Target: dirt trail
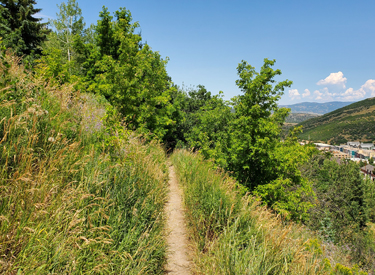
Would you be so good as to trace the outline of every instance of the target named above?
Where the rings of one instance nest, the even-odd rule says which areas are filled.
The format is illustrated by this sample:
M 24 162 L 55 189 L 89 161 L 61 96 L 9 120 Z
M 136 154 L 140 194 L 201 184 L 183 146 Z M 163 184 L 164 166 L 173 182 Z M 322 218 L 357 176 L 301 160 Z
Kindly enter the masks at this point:
M 186 232 L 186 228 L 183 205 L 182 204 L 182 195 L 175 174 L 174 168 L 171 164 L 169 167 L 169 198 L 166 205 L 167 221 L 167 229 L 169 233 L 167 240 L 168 245 L 167 262 L 166 273 L 171 274 L 186 275 L 191 274 L 190 267 L 189 269 L 190 264 L 188 252 L 188 241 Z

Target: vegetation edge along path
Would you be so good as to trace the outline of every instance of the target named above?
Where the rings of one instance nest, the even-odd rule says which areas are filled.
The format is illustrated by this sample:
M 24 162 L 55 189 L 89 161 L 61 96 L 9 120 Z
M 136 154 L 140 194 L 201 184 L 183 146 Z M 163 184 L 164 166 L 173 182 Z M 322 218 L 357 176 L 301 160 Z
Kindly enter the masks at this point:
M 191 274 L 190 267 L 190 262 L 188 250 L 188 242 L 184 211 L 182 201 L 182 195 L 177 180 L 173 165 L 169 163 L 169 190 L 168 201 L 165 208 L 167 216 L 167 243 L 168 247 L 167 258 L 167 266 L 166 268 L 167 274 L 173 274 L 186 275 Z

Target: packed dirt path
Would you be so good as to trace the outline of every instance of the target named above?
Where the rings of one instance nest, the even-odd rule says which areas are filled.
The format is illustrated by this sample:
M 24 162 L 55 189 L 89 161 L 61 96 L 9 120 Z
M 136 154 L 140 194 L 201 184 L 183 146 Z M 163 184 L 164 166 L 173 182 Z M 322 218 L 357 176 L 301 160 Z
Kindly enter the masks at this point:
M 167 261 L 166 274 L 173 275 L 171 274 L 186 275 L 191 274 L 190 268 L 190 263 L 188 249 L 188 241 L 186 231 L 186 227 L 184 214 L 184 210 L 182 202 L 182 193 L 179 187 L 173 165 L 169 164 L 169 197 L 166 205 L 167 223 L 167 228 L 168 232 L 167 241 L 168 246 Z

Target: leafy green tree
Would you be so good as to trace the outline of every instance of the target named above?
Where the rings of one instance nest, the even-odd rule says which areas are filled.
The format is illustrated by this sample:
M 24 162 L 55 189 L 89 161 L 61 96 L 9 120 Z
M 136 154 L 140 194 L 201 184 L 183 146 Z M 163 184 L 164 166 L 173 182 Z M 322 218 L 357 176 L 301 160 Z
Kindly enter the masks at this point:
M 56 43 L 55 46 L 57 48 L 63 49 L 64 55 L 66 60 L 70 62 L 73 58 L 74 52 L 74 44 L 75 36 L 80 37 L 83 35 L 83 31 L 85 26 L 84 20 L 82 16 L 82 12 L 76 0 L 68 0 L 67 4 L 64 2 L 60 5 L 58 7 L 60 11 L 56 14 L 58 18 L 54 20 L 50 20 L 50 25 L 57 31 L 53 34 L 57 37 L 51 37 L 49 40 Z
M 303 163 L 307 161 L 313 149 L 308 146 L 300 146 L 296 139 L 299 129 L 294 130 L 282 143 L 281 138 L 282 126 L 289 111 L 285 108 L 279 108 L 277 104 L 285 88 L 290 86 L 292 82 L 287 80 L 276 83 L 274 77 L 281 74 L 281 70 L 273 70 L 274 60 L 265 59 L 264 64 L 259 73 L 245 61 L 241 62 L 237 68 L 240 79 L 236 82 L 243 94 L 232 99 L 233 111 L 230 105 L 218 97 L 214 97 L 210 100 L 194 114 L 195 124 L 187 138 L 190 146 L 199 148 L 206 158 L 213 158 L 218 165 L 232 172 L 235 177 L 270 206 L 286 217 L 296 220 L 308 220 L 308 209 L 312 207 L 314 194 L 310 182 L 304 178 L 298 168 Z
M 20 1 L 14 0 L 2 0 L 0 3 L 0 37 L 2 37 L 5 47 L 13 49 L 18 56 L 25 56 L 25 59 L 31 61 L 40 56 L 42 50 L 41 47 L 42 43 L 46 40 L 46 37 L 49 32 L 47 28 L 47 24 L 39 22 L 43 19 L 34 17 L 35 14 L 42 10 L 34 8 L 36 1 L 32 0 L 24 0 Z
M 163 60 L 158 52 L 154 52 L 147 44 L 143 45 L 141 36 L 135 33 L 135 29 L 140 25 L 136 22 L 132 23 L 131 12 L 123 8 L 115 12 L 115 20 L 113 21 L 106 8 L 104 7 L 100 15 L 101 19 L 98 22 L 96 30 L 97 33 L 96 38 L 99 49 L 100 56 L 94 65 L 93 74 L 94 78 L 89 87 L 89 90 L 99 93 L 105 96 L 107 100 L 117 107 L 124 116 L 125 120 L 129 127 L 136 129 L 142 132 L 150 134 L 150 138 L 155 138 L 162 139 L 168 130 L 167 126 L 174 122 L 171 118 L 174 108 L 170 101 L 173 88 L 166 70 L 167 60 Z
M 188 113 L 193 113 L 197 111 L 202 107 L 208 103 L 212 98 L 211 92 L 207 91 L 207 90 L 204 85 L 199 85 L 198 84 L 197 89 L 190 89 L 188 92 L 186 111 Z
M 63 3 L 59 6 L 60 10 L 56 20 L 52 21 L 55 31 L 50 37 L 50 41 L 46 43 L 45 54 L 39 65 L 39 72 L 50 78 L 57 78 L 62 83 L 67 82 L 74 83 L 76 88 L 103 95 L 108 101 L 120 111 L 129 127 L 148 134 L 150 138 L 162 139 L 168 131 L 168 126 L 174 122 L 171 118 L 176 106 L 171 103 L 171 94 L 174 89 L 166 70 L 167 60 L 163 60 L 158 52 L 154 52 L 147 44 L 143 44 L 141 36 L 134 31 L 140 26 L 137 22 L 132 22 L 131 12 L 122 7 L 114 13 L 115 17 L 111 16 L 107 8 L 103 7 L 97 25 L 85 30 L 80 8 L 75 0 L 69 0 L 67 4 Z
M 113 29 L 113 25 L 112 21 L 113 17 L 105 6 L 103 6 L 103 10 L 99 13 L 100 20 L 98 20 L 98 23 L 96 27 L 97 37 L 97 45 L 99 46 L 101 55 L 112 55 L 114 54 L 116 50 L 113 46 L 114 42 L 113 34 L 114 30 Z
M 222 99 L 222 92 L 218 94 L 209 98 L 205 98 L 204 103 L 197 111 L 191 114 L 193 124 L 190 131 L 186 134 L 186 138 L 190 147 L 193 148 L 198 148 L 205 158 L 213 158 L 218 165 L 222 167 L 227 167 L 227 157 L 224 155 L 228 146 L 230 129 L 229 131 L 229 124 L 233 117 L 233 113 L 231 112 L 231 108 L 227 102 Z
M 165 140 L 168 149 L 172 149 L 176 147 L 192 147 L 199 149 L 203 152 L 207 152 L 201 147 L 211 148 L 210 150 L 214 148 L 217 142 L 213 140 L 215 133 L 225 134 L 225 129 L 223 128 L 214 130 L 216 125 L 221 124 L 219 117 L 222 117 L 220 111 L 224 114 L 226 106 L 225 103 L 220 96 L 212 96 L 210 92 L 202 85 L 198 85 L 197 87 L 187 89 L 187 91 L 182 88 L 177 88 L 172 95 L 172 101 L 175 107 L 175 111 L 172 117 L 175 122 L 168 127 L 168 133 Z M 214 124 L 211 123 L 209 117 L 213 120 Z M 205 143 L 209 141 L 211 146 Z M 209 157 L 206 153 L 205 157 Z
M 262 67 L 259 73 L 255 71 L 254 67 L 250 66 L 247 62 L 243 61 L 237 67 L 238 74 L 240 78 L 236 83 L 243 93 L 234 100 L 234 117 L 230 127 L 231 137 L 231 145 L 229 149 L 229 154 L 228 167 L 241 182 L 252 189 L 259 185 L 266 184 L 278 178 L 279 175 L 274 168 L 278 158 L 275 154 L 275 149 L 280 142 L 281 127 L 285 120 L 288 114 L 288 109 L 278 107 L 277 102 L 280 98 L 285 88 L 291 86 L 292 82 L 287 80 L 275 84 L 274 76 L 281 75 L 281 71 L 271 69 L 276 60 L 271 60 L 265 59 Z
M 273 172 L 276 178 L 268 183 L 259 185 L 254 188 L 254 193 L 260 197 L 264 202 L 286 218 L 304 222 L 308 221 L 310 218 L 309 210 L 316 204 L 316 197 L 313 189 L 312 184 L 308 178 L 304 177 L 299 169 L 302 164 L 307 163 L 316 149 L 312 146 L 301 146 L 297 141 L 297 137 L 301 129 L 295 128 L 283 142 L 279 142 L 273 149 L 274 158 L 272 162 Z
M 273 79 L 281 74 L 281 70 L 272 70 L 275 60 L 266 59 L 259 73 L 244 61 L 238 65 L 238 73 L 240 78 L 236 83 L 244 94 L 236 98 L 234 102 L 235 117 L 230 126 L 230 146 L 228 150 L 228 167 L 242 183 L 255 193 L 267 204 L 288 219 L 299 221 L 304 221 L 309 219 L 308 211 L 313 205 L 314 193 L 310 182 L 302 176 L 298 168 L 310 158 L 313 151 L 312 147 L 298 145 L 297 136 L 302 129 L 297 128 L 290 132 L 283 142 L 281 139 L 282 127 L 290 110 L 285 108 L 279 108 L 277 104 L 286 87 L 290 87 L 292 82 L 288 80 L 277 82 Z
M 317 203 L 309 211 L 310 220 L 306 222 L 308 227 L 321 233 L 327 240 L 347 247 L 352 259 L 371 269 L 375 268 L 375 249 L 373 228 L 375 219 L 375 183 L 371 180 L 363 180 L 363 175 L 360 174 L 358 164 L 351 161 L 338 161 L 334 158 L 328 159 L 322 154 L 317 154 L 301 168 L 302 174 L 312 182 L 317 199 Z
M 56 15 L 57 19 L 49 21 L 50 25 L 53 27 L 53 31 L 48 36 L 48 41 L 45 43 L 43 51 L 44 56 L 42 58 L 39 66 L 41 70 L 40 70 L 46 77 L 58 79 L 61 83 L 78 81 L 78 76 L 82 77 L 85 73 L 83 70 L 83 64 L 85 60 L 81 54 L 84 43 L 86 33 L 84 29 L 85 25 L 81 10 L 76 0 L 69 0 L 68 2 L 58 5 L 59 11 Z
M 185 136 L 188 130 L 186 127 L 186 116 L 187 116 L 186 112 L 187 100 L 188 98 L 185 92 L 178 87 L 179 86 L 174 85 L 174 88 L 171 93 L 170 102 L 173 106 L 173 110 L 171 114 L 172 123 L 166 126 L 167 131 L 163 138 L 163 143 L 165 144 L 167 151 L 172 150 L 176 148 L 182 148 L 187 147 L 186 136 Z

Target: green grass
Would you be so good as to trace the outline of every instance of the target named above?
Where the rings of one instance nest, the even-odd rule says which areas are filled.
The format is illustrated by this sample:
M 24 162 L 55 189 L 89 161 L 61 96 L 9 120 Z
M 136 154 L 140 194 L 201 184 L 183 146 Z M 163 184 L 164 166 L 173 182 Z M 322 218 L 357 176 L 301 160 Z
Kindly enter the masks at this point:
M 37 79 L 18 65 L 19 60 L 9 55 L 2 56 L 0 67 L 0 255 L 0 274 L 163 274 L 166 246 L 163 235 L 165 219 L 163 211 L 166 195 L 167 170 L 164 150 L 157 144 L 144 145 L 123 128 L 113 116 L 105 116 L 106 109 L 110 109 L 104 100 L 89 94 L 74 93 L 70 87 L 46 85 L 42 79 Z
M 356 266 L 351 267 L 350 257 L 346 255 L 338 248 L 330 244 L 323 243 L 315 234 L 304 227 L 296 224 L 283 222 L 280 217 L 275 216 L 271 211 L 260 205 L 259 201 L 248 194 L 244 194 L 244 190 L 232 179 L 226 174 L 215 169 L 212 163 L 203 160 L 201 156 L 180 150 L 173 153 L 171 159 L 176 168 L 179 180 L 184 192 L 184 199 L 191 238 L 195 251 L 194 265 L 196 274 L 361 274 Z

